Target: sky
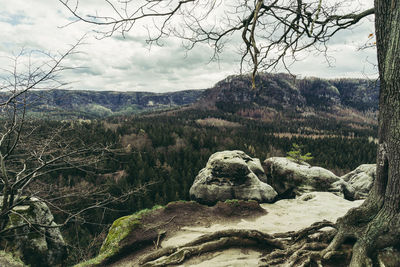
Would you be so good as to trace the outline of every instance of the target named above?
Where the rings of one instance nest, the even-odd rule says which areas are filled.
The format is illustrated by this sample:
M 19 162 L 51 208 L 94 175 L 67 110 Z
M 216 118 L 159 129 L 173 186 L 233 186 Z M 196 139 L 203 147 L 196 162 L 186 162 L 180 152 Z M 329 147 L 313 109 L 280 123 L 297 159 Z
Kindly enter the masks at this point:
M 239 74 L 240 70 L 239 65 L 240 56 L 235 45 L 227 46 L 218 61 L 209 62 L 213 51 L 205 45 L 201 45 L 189 51 L 182 48 L 181 40 L 171 38 L 164 41 L 162 46 L 154 46 L 150 47 L 145 43 L 146 32 L 142 26 L 133 29 L 124 37 L 117 34 L 111 37 L 98 39 L 99 35 L 95 33 L 92 25 L 81 23 L 76 23 L 66 26 L 72 20 L 71 15 L 57 0 L 0 0 L 0 63 L 1 69 L 9 69 L 11 65 L 9 57 L 18 53 L 23 49 L 27 51 L 38 50 L 55 54 L 64 52 L 85 34 L 84 42 L 78 49 L 79 53 L 75 54 L 66 59 L 65 64 L 76 69 L 64 71 L 62 79 L 69 83 L 68 88 L 80 90 L 105 90 L 162 92 L 192 89 L 208 89 L 228 75 Z M 332 66 L 327 66 L 325 58 L 321 55 L 300 55 L 300 60 L 290 67 L 291 73 L 304 77 L 341 78 L 373 78 L 377 77 L 377 70 L 373 67 L 376 60 L 376 53 L 375 49 L 358 50 L 368 39 L 368 35 L 374 32 L 373 20 L 369 19 L 353 29 L 342 32 L 333 39 L 329 46 L 329 55 L 333 58 Z M 99 0 L 86 0 L 85 10 L 99 10 Z M 367 5 L 372 5 L 372 0 L 357 1 Z M 39 55 L 34 60 L 41 60 Z M 284 68 L 276 71 L 285 72 Z

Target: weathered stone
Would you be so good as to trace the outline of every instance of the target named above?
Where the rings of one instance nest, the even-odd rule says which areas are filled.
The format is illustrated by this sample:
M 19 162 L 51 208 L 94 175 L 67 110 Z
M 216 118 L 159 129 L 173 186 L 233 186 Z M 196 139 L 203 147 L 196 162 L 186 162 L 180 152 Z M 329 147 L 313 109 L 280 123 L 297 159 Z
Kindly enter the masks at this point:
M 0 266 L 9 267 L 26 267 L 26 265 L 19 259 L 15 257 L 10 253 L 8 253 L 4 251 L 0 251 Z
M 341 192 L 344 198 L 351 200 L 365 199 L 367 196 L 372 186 L 376 173 L 376 164 L 363 164 L 358 167 L 354 170 L 347 174 L 341 177 L 341 179 L 333 184 L 332 185 L 336 192 Z
M 259 160 L 252 158 L 241 151 L 236 150 L 234 151 L 225 151 L 214 153 L 209 159 L 205 168 L 200 171 L 190 189 L 190 194 L 191 198 L 201 203 L 208 204 L 214 204 L 219 201 L 223 201 L 230 199 L 255 200 L 259 202 L 270 202 L 274 200 L 277 194 L 275 190 L 270 185 L 266 184 L 266 176 Z
M 351 172 L 341 177 L 347 184 L 347 188 L 349 191 L 354 190 L 354 195 L 350 198 L 355 199 L 365 199 L 367 196 L 371 188 L 376 175 L 376 164 L 364 164 L 361 165 Z
M 13 250 L 25 263 L 31 265 L 32 267 L 39 266 L 61 266 L 67 255 L 67 248 L 60 231 L 58 227 L 43 227 L 35 226 L 31 227 L 26 225 L 11 231 L 11 237 L 8 241 L 7 246 Z M 31 198 L 25 202 L 24 205 L 15 207 L 13 210 L 14 212 L 9 215 L 9 222 L 6 228 L 24 225 L 28 220 L 32 225 L 37 224 L 49 226 L 55 226 L 54 218 L 48 206 L 43 202 L 35 198 Z M 2 200 L 0 197 L 0 203 Z
M 267 181 L 278 193 L 282 197 L 293 197 L 297 195 L 301 195 L 302 193 L 316 191 L 332 191 L 332 184 L 340 180 L 340 178 L 330 171 L 320 167 L 312 167 L 306 163 L 298 163 L 283 157 L 273 157 L 264 161 L 264 169 L 267 176 Z

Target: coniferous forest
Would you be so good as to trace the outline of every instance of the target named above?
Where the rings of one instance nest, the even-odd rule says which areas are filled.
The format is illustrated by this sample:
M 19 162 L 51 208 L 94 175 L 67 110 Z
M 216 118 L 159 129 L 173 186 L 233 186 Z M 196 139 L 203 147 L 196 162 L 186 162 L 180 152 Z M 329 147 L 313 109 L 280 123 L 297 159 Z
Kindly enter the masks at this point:
M 134 191 L 123 199 L 109 204 L 102 208 L 89 210 L 70 222 L 62 229 L 66 240 L 71 244 L 70 263 L 87 259 L 97 253 L 106 234 L 109 225 L 117 218 L 139 210 L 180 200 L 189 200 L 189 189 L 199 170 L 203 168 L 212 153 L 224 150 L 242 150 L 250 156 L 258 158 L 262 161 L 269 157 L 286 155 L 294 143 L 301 145 L 304 152 L 309 152 L 313 157 L 310 164 L 326 168 L 338 175 L 342 175 L 365 163 L 374 163 L 376 155 L 375 132 L 374 127 L 357 129 L 335 119 L 321 117 L 304 120 L 283 120 L 277 116 L 275 120 L 265 122 L 215 110 L 209 111 L 182 108 L 174 111 L 151 113 L 133 116 L 121 116 L 95 120 L 55 121 L 35 121 L 41 125 L 41 131 L 43 135 L 55 128 L 65 128 L 64 137 L 72 140 L 77 139 L 88 145 L 107 145 L 111 148 L 109 153 L 93 166 L 85 169 L 74 168 L 53 172 L 43 179 L 36 182 L 33 188 L 43 188 L 41 197 L 49 199 L 71 211 L 82 209 L 85 205 L 99 203 L 105 195 L 117 198 L 127 192 Z M 53 210 L 57 220 L 61 220 L 68 215 L 64 212 Z
M 375 162 L 377 127 L 376 119 L 378 83 L 359 79 L 329 80 L 315 78 L 295 80 L 291 75 L 278 74 L 261 74 L 258 82 L 262 85 L 259 90 L 251 90 L 251 79 L 247 76 L 230 76 L 216 84 L 213 88 L 201 91 L 188 91 L 155 95 L 144 93 L 140 94 L 79 91 L 39 91 L 26 94 L 26 98 L 15 98 L 22 103 L 30 102 L 27 119 L 23 124 L 21 136 L 26 136 L 11 162 L 18 165 L 25 156 L 28 162 L 38 158 L 41 165 L 41 155 L 26 156 L 33 152 L 53 147 L 55 152 L 65 147 L 67 152 L 83 150 L 77 157 L 69 156 L 52 168 L 39 179 L 34 179 L 28 188 L 30 195 L 46 201 L 57 223 L 65 222 L 60 229 L 69 246 L 67 266 L 91 258 L 99 251 L 110 226 L 117 218 L 158 205 L 165 205 L 171 201 L 189 201 L 189 190 L 198 172 L 203 169 L 212 153 L 225 150 L 241 150 L 250 156 L 263 161 L 269 157 L 284 156 L 297 144 L 303 154 L 311 153 L 310 164 L 328 169 L 340 177 L 362 164 Z M 4 112 L 4 126 L 11 121 Z M 55 155 L 50 148 L 47 160 Z M 0 99 L 7 100 L 7 94 L 2 94 Z M 136 111 L 129 111 L 134 106 Z

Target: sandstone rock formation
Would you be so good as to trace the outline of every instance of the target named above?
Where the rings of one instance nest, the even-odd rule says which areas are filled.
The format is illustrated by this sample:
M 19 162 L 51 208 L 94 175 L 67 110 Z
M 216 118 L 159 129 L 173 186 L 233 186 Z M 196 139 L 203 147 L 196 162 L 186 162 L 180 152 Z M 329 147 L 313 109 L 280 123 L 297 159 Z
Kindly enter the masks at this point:
M 303 193 L 317 191 L 331 192 L 336 194 L 349 200 L 354 200 L 365 199 L 372 186 L 375 176 L 376 168 L 376 164 L 365 164 L 361 165 L 351 172 L 341 177 L 337 176 L 328 170 L 320 167 L 312 167 L 306 163 L 297 163 L 289 159 L 281 157 L 273 157 L 264 161 L 263 165 L 267 178 L 268 183 L 277 191 L 280 198 L 288 198 L 300 195 Z
M 254 159 L 247 155 L 241 151 L 236 150 L 234 151 L 225 151 L 214 153 L 209 159 L 205 167 L 198 174 L 190 190 L 190 198 L 204 204 L 214 204 L 219 201 L 224 201 L 228 199 L 255 200 L 259 202 L 272 202 L 277 195 L 276 191 L 266 183 L 266 177 L 263 169 L 258 159 Z
M 127 216 L 122 217 L 114 221 L 100 250 L 100 254 L 94 258 L 74 266 L 77 267 L 108 266 L 143 266 L 140 262 L 143 258 L 142 256 L 147 255 L 161 246 L 156 245 L 161 243 L 163 239 L 173 237 L 186 227 L 209 227 L 213 224 L 222 224 L 237 223 L 245 219 L 251 220 L 268 213 L 255 201 L 247 201 L 235 200 L 233 201 L 219 202 L 213 206 L 202 205 L 194 201 L 182 201 L 170 202 L 165 207 L 156 206 L 151 209 L 146 209 Z M 118 263 L 121 258 L 124 262 L 126 254 L 135 254 L 135 257 L 128 260 L 130 262 Z
M 282 157 L 273 157 L 264 161 L 264 169 L 267 176 L 267 181 L 278 193 L 282 198 L 291 197 L 307 192 L 318 191 L 333 191 L 332 184 L 340 180 L 340 178 L 330 171 L 320 167 L 312 167 L 306 163 L 297 163 L 289 159 Z
M 45 203 L 35 198 L 31 198 L 22 206 L 16 206 L 13 210 L 14 212 L 9 215 L 10 220 L 6 227 L 23 226 L 12 231 L 10 237 L 7 241 L 7 248 L 13 251 L 27 264 L 33 267 L 38 266 L 60 266 L 67 255 L 67 248 L 60 231 L 59 228 L 38 227 L 40 226 L 29 227 L 26 223 L 26 220 L 33 224 L 47 225 L 52 226 L 56 225 L 51 211 Z M 0 202 L 2 202 L 1 197 Z
M 347 199 L 352 200 L 365 199 L 367 196 L 372 186 L 376 173 L 376 164 L 365 164 L 361 165 L 351 172 L 341 177 L 341 180 L 334 183 L 332 186 L 338 188 L 339 191 L 343 192 L 344 197 Z
M 16 258 L 11 254 L 1 250 L 0 253 L 0 266 L 9 267 L 27 267 L 20 259 Z

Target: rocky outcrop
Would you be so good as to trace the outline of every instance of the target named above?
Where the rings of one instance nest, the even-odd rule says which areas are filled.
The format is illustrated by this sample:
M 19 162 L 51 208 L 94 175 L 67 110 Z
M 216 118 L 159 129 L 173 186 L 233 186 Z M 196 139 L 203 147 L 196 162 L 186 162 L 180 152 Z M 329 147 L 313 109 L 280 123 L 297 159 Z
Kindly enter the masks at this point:
M 379 86 L 379 82 L 357 79 L 352 79 L 328 80 L 317 78 L 295 78 L 291 75 L 281 73 L 277 74 L 259 73 L 256 78 L 256 84 L 257 90 L 252 90 L 252 84 L 251 75 L 246 74 L 242 75 L 232 75 L 220 81 L 212 88 L 207 90 L 198 103 L 205 107 L 213 107 L 225 111 L 234 113 L 243 109 L 248 109 L 266 107 L 285 112 L 290 111 L 303 112 L 307 112 L 311 110 L 317 111 L 338 110 L 344 107 L 355 109 L 360 111 L 371 110 L 377 110 L 378 106 Z
M 271 186 L 266 183 L 266 177 L 260 162 L 258 159 L 254 159 L 244 153 L 244 152 L 236 150 L 237 151 L 225 151 L 214 153 L 209 159 L 205 167 L 198 174 L 190 190 L 190 197 L 198 202 L 210 205 L 214 204 L 219 201 L 224 201 L 230 199 L 253 200 L 260 202 L 272 202 L 275 198 L 277 193 Z
M 132 242 L 137 242 L 137 238 L 151 231 L 162 233 L 166 232 L 165 237 L 160 239 L 161 247 L 158 251 L 168 251 L 173 247 L 182 246 L 202 236 L 232 229 L 237 230 L 252 230 L 256 229 L 264 233 L 271 234 L 293 231 L 298 231 L 318 221 L 327 220 L 334 222 L 351 208 L 359 206 L 363 201 L 349 201 L 327 192 L 313 192 L 296 199 L 286 199 L 271 203 L 259 204 L 265 212 L 260 212 L 257 204 L 253 201 L 234 201 L 220 202 L 212 207 L 206 207 L 197 203 L 170 203 L 164 208 L 149 213 L 141 218 L 142 228 L 137 228 L 133 230 L 120 228 L 118 232 L 123 233 L 127 230 L 132 231 L 124 240 L 126 241 L 118 243 L 117 249 L 121 248 L 123 243 Z M 182 263 L 178 266 L 260 266 L 260 258 L 262 254 L 271 252 L 269 245 L 264 251 L 260 243 L 255 250 L 244 246 L 226 247 L 222 250 L 212 251 L 206 254 L 195 253 L 193 257 Z M 156 241 L 149 243 L 147 247 L 143 247 L 142 253 L 130 248 L 115 261 L 112 266 L 143 266 L 139 263 L 150 254 L 157 252 L 155 248 Z M 93 266 L 96 260 L 89 263 L 79 265 L 79 267 Z M 103 261 L 94 266 L 111 266 Z M 113 228 L 121 224 L 114 223 Z M 336 264 L 331 266 L 348 266 Z M 114 236 L 119 238 L 119 234 Z
M 43 202 L 35 198 L 31 198 L 25 202 L 23 206 L 18 206 L 13 209 L 14 212 L 9 215 L 9 222 L 6 227 L 10 228 L 16 226 L 23 226 L 11 231 L 11 238 L 7 242 L 7 248 L 12 250 L 16 254 L 27 264 L 33 267 L 38 266 L 60 266 L 67 255 L 67 248 L 60 231 L 58 227 L 42 227 L 36 226 L 30 227 L 25 223 L 28 221 L 33 225 L 42 225 L 55 226 L 54 218 L 48 206 Z
M 320 167 L 313 167 L 306 163 L 297 163 L 287 158 L 279 157 L 273 157 L 264 161 L 263 165 L 267 178 L 268 183 L 277 191 L 280 198 L 288 198 L 300 195 L 305 192 L 320 191 L 331 192 L 344 198 L 350 200 L 354 200 L 365 199 L 370 189 L 375 178 L 376 168 L 376 164 L 363 164 L 351 172 L 341 177 L 339 177 L 330 171 Z
M 267 178 L 268 183 L 277 191 L 281 198 L 292 197 L 306 192 L 319 191 L 333 191 L 332 183 L 342 180 L 330 171 L 320 167 L 312 167 L 306 163 L 297 163 L 287 158 L 281 157 L 273 157 L 264 161 L 263 165 Z
M 330 192 L 349 200 L 365 199 L 372 185 L 375 175 L 375 164 L 363 164 L 351 172 L 341 177 L 339 177 L 330 171 L 320 167 L 314 167 L 304 162 L 300 163 L 283 157 L 275 157 L 265 160 L 262 167 L 259 160 L 250 157 L 241 151 L 223 151 L 215 153 L 211 156 L 205 168 L 200 171 L 193 184 L 190 190 L 190 195 L 192 199 L 205 204 L 212 205 L 219 201 L 223 201 L 229 199 L 257 200 L 259 202 L 269 202 L 273 201 L 277 193 L 280 198 L 291 198 L 309 192 L 319 191 L 324 192 Z
M 28 266 L 24 264 L 20 259 L 16 258 L 10 253 L 8 253 L 4 251 L 0 251 L 0 266 L 9 267 L 24 267 Z
M 334 183 L 332 187 L 338 188 L 339 191 L 343 192 L 344 197 L 347 199 L 352 200 L 365 199 L 367 196 L 371 188 L 376 175 L 376 164 L 364 164 L 361 165 L 351 172 L 341 177 L 341 180 Z
M 140 262 L 146 254 L 151 253 L 163 240 L 173 238 L 178 233 L 189 227 L 209 227 L 213 224 L 236 223 L 246 219 L 252 220 L 268 213 L 256 201 L 242 201 L 234 200 L 232 201 L 220 202 L 211 207 L 192 201 L 182 201 L 172 202 L 163 207 L 157 205 L 151 209 L 142 210 L 134 214 L 122 217 L 114 221 L 100 250 L 100 254 L 94 258 L 74 266 L 76 267 L 112 266 L 143 266 Z M 122 263 L 118 261 L 129 255 L 135 254 L 134 259 L 129 259 L 129 262 Z

